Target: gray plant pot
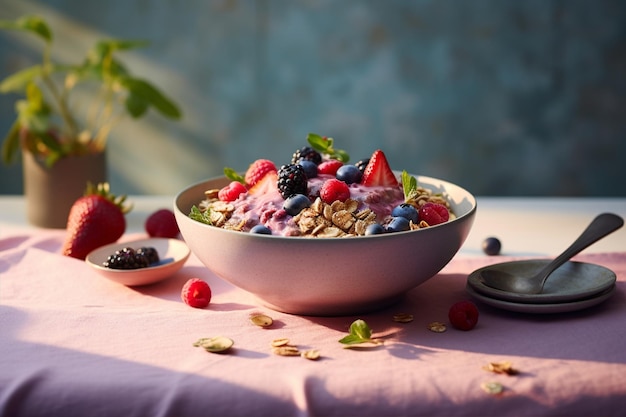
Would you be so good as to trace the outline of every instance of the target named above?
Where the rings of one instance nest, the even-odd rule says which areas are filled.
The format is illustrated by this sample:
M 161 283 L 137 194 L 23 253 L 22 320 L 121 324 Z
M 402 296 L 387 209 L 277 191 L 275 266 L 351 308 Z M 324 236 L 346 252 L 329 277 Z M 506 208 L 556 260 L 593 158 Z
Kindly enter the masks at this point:
M 27 207 L 27 219 L 32 225 L 44 228 L 66 228 L 68 216 L 71 207 L 75 201 L 83 195 L 88 182 L 96 183 L 107 182 L 106 153 L 101 153 L 66 157 L 61 159 L 50 168 L 28 151 L 23 151 L 24 190 Z

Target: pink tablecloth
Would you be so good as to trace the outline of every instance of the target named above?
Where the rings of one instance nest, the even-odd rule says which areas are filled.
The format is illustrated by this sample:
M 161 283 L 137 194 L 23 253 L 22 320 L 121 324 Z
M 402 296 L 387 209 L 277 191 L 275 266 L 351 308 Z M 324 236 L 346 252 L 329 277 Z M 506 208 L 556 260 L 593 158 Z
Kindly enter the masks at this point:
M 140 416 L 315 415 L 319 416 L 466 415 L 623 415 L 626 405 L 626 253 L 609 253 L 577 257 L 613 269 L 618 275 L 617 293 L 602 304 L 579 312 L 544 315 L 513 313 L 480 304 L 480 324 L 467 333 L 450 328 L 444 333 L 433 333 L 426 328 L 431 321 L 446 322 L 449 305 L 468 297 L 464 289 L 467 274 L 486 264 L 510 259 L 481 257 L 455 260 L 435 278 L 410 292 L 404 301 L 388 309 L 363 316 L 323 318 L 293 316 L 274 312 L 257 304 L 254 298 L 214 277 L 193 255 L 179 274 L 159 284 L 140 288 L 124 287 L 100 277 L 83 262 L 58 255 L 63 232 L 43 231 L 34 235 L 5 236 L 0 243 L 0 416 Z M 373 350 L 348 350 L 338 342 L 355 318 L 363 318 L 386 344 Z M 211 305 L 205 310 L 193 309 L 180 302 L 179 291 L 189 277 L 201 277 L 209 282 L 215 294 Z M 318 349 L 323 357 L 317 361 L 271 354 L 270 341 L 284 336 L 303 349 Z M 212 354 L 192 345 L 198 338 L 222 335 L 232 338 L 236 344 L 229 354 Z M 509 360 L 521 373 L 513 377 L 484 371 L 484 364 Z M 265 312 L 275 319 L 274 327 L 267 329 L 254 326 L 248 319 L 252 312 Z M 501 395 L 487 394 L 480 385 L 494 380 L 506 388 Z M 393 322 L 392 315 L 398 312 L 412 313 L 416 320 L 405 324 Z

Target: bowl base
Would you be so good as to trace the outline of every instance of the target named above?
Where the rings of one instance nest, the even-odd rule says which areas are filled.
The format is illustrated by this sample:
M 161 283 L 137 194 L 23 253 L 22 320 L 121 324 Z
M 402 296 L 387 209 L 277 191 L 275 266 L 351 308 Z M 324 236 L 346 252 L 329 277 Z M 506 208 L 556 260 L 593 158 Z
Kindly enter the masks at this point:
M 378 300 L 359 303 L 347 304 L 343 303 L 340 305 L 323 303 L 306 305 L 300 302 L 293 303 L 293 304 L 281 302 L 280 305 L 273 303 L 256 296 L 253 297 L 262 305 L 273 310 L 280 312 L 294 315 L 305 316 L 330 317 L 347 316 L 370 313 L 390 307 L 400 302 L 404 298 L 405 294 L 394 295 L 394 296 Z

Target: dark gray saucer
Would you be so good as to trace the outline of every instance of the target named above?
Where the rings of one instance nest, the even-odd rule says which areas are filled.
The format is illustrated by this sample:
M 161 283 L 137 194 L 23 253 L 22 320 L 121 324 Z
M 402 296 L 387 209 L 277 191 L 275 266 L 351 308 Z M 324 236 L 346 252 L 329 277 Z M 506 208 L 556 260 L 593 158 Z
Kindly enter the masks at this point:
M 487 286 L 481 279 L 481 271 L 488 269 L 500 270 L 512 274 L 531 276 L 551 261 L 547 260 L 530 260 L 514 261 L 491 265 L 476 270 L 469 275 L 467 281 L 467 286 L 476 292 L 492 299 L 528 304 L 548 304 L 572 302 L 592 297 L 605 291 L 614 286 L 616 279 L 615 273 L 607 268 L 597 265 L 588 263 L 569 261 L 553 272 L 547 280 L 542 293 L 538 294 L 523 294 L 504 291 Z
M 542 303 L 538 304 L 530 303 L 519 303 L 496 299 L 484 295 L 477 292 L 468 285 L 466 288 L 467 292 L 474 298 L 488 305 L 502 309 L 521 313 L 544 314 L 562 313 L 576 311 L 592 307 L 605 301 L 612 296 L 616 289 L 616 285 L 591 297 L 569 302 L 553 303 Z

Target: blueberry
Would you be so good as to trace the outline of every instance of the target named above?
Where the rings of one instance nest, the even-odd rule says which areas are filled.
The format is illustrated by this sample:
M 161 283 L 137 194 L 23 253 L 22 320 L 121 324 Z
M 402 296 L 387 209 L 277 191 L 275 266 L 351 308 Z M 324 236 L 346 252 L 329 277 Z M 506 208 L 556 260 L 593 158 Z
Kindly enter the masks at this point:
M 311 203 L 308 197 L 302 194 L 294 194 L 286 199 L 284 202 L 283 207 L 286 213 L 292 216 L 296 216 L 301 211 L 305 208 L 309 207 Z
M 386 228 L 387 232 L 397 232 L 406 231 L 410 230 L 410 227 L 409 220 L 403 217 L 393 217 L 389 223 Z
M 418 223 L 418 217 L 419 217 L 417 209 L 413 205 L 406 203 L 404 203 L 397 206 L 392 210 L 391 215 L 394 217 L 403 217 L 411 221 L 416 224 Z
M 258 224 L 251 228 L 250 233 L 259 234 L 263 234 L 270 235 L 272 234 L 271 229 L 261 224 Z
M 482 248 L 485 253 L 486 254 L 490 256 L 494 256 L 499 254 L 501 249 L 501 243 L 499 239 L 495 237 L 489 237 L 484 240 L 482 244 Z
M 317 177 L 318 173 L 318 171 L 317 164 L 310 160 L 301 159 L 298 163 L 299 165 L 303 167 L 307 179 L 309 179 Z
M 369 225 L 368 225 L 365 231 L 365 235 L 367 236 L 372 235 L 383 234 L 385 231 L 383 227 L 379 224 L 378 223 L 374 223 Z
M 348 184 L 359 183 L 362 177 L 362 173 L 359 168 L 354 165 L 343 165 L 339 167 L 336 173 L 336 178 Z

